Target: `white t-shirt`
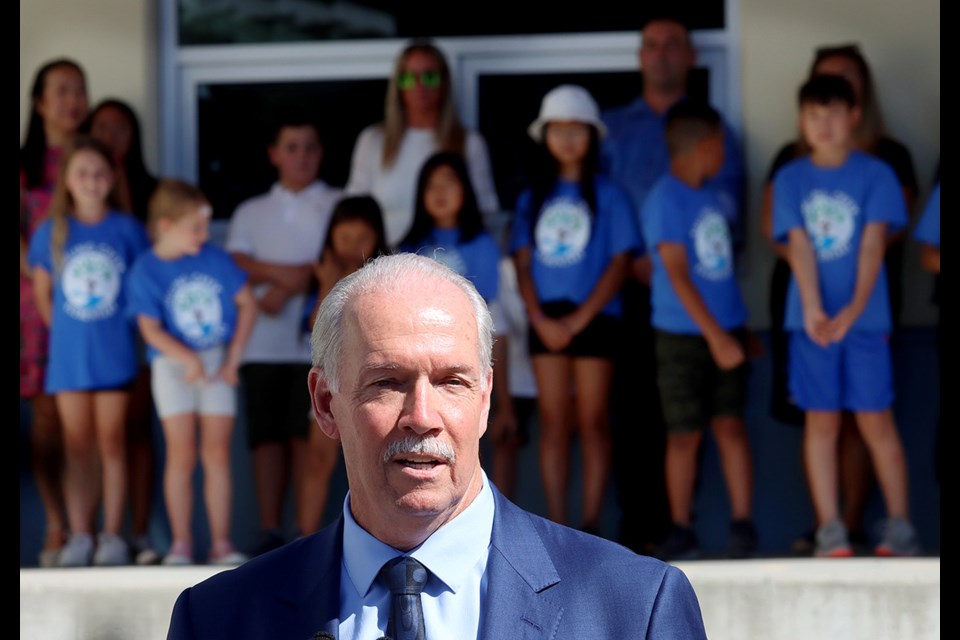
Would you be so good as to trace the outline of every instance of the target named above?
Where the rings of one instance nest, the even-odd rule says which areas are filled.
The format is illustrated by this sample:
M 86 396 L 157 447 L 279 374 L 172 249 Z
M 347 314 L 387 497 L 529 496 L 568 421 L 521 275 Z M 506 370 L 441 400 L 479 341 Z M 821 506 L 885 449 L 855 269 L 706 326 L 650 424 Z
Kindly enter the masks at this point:
M 236 208 L 229 225 L 226 248 L 229 252 L 245 254 L 259 261 L 284 265 L 297 265 L 319 260 L 333 208 L 342 195 L 341 191 L 318 180 L 301 191 L 294 193 L 276 183 L 269 192 L 246 200 Z M 300 328 L 304 312 L 304 294 L 290 298 L 280 313 L 273 315 L 259 313 L 244 355 L 244 362 L 275 363 L 303 363 L 311 361 L 309 344 Z M 254 293 L 259 297 L 270 287 L 267 283 L 254 286 Z
M 406 130 L 393 165 L 387 168 L 382 165 L 384 137 L 383 125 L 375 124 L 363 130 L 357 140 L 352 157 L 350 177 L 345 189 L 347 194 L 370 195 L 377 200 L 383 211 L 387 244 L 393 249 L 405 238 L 413 222 L 417 182 L 422 164 L 438 150 L 434 130 L 411 128 Z M 486 143 L 478 132 L 467 131 L 465 158 L 481 212 L 494 215 L 499 209 Z

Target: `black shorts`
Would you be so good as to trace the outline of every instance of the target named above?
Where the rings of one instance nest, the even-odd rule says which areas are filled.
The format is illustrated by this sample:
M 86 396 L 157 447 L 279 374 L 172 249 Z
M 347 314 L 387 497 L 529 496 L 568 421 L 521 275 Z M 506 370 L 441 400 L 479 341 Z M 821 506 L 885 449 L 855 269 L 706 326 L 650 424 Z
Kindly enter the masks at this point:
M 657 359 L 657 381 L 660 392 L 663 415 L 668 434 L 689 433 L 704 429 L 715 417 L 742 417 L 745 405 L 748 373 L 747 361 L 732 370 L 721 370 L 716 366 L 705 339 L 701 335 L 678 334 L 655 330 L 655 344 Z M 746 351 L 746 330 L 738 329 L 732 332 Z
M 528 343 L 530 355 L 564 355 L 574 357 L 593 357 L 613 359 L 621 348 L 620 341 L 621 322 L 619 318 L 601 314 L 595 317 L 585 329 L 574 337 L 564 350 L 557 352 L 550 351 L 544 344 L 531 324 L 528 331 Z M 544 303 L 541 307 L 543 314 L 550 318 L 559 318 L 574 312 L 579 307 L 575 303 L 566 301 Z
M 252 363 L 241 366 L 239 373 L 241 384 L 241 395 L 247 432 L 248 445 L 251 449 L 268 442 L 286 442 L 295 437 L 305 439 L 309 436 L 311 401 L 307 387 L 307 378 L 311 367 L 307 364 L 291 363 L 278 364 Z

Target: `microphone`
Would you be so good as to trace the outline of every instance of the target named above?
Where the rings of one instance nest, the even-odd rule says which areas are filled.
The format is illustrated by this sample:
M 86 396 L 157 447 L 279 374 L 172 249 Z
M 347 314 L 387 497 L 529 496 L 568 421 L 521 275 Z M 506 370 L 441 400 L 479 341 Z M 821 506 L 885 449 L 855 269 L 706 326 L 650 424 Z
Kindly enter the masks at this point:
M 326 631 L 316 631 L 310 640 L 336 640 L 334 635 Z
M 379 640 L 394 640 L 389 636 L 384 635 L 376 639 Z

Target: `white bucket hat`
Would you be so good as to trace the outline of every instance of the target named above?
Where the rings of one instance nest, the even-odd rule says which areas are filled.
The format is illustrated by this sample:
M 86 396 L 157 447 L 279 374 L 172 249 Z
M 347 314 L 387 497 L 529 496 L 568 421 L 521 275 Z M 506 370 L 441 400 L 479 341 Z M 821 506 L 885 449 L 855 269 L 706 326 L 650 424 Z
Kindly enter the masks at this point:
M 543 138 L 543 126 L 551 121 L 574 121 L 595 126 L 601 139 L 608 133 L 606 127 L 600 119 L 598 106 L 588 91 L 581 86 L 568 84 L 555 87 L 543 97 L 538 118 L 528 126 L 527 132 L 534 141 L 541 142 Z

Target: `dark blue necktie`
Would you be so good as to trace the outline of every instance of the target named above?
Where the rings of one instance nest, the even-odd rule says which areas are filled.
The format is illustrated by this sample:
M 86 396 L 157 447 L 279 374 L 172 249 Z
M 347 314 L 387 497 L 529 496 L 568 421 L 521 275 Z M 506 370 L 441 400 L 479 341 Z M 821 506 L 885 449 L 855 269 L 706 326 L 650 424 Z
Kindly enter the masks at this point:
M 429 572 L 423 565 L 413 558 L 402 556 L 394 559 L 386 563 L 381 570 L 380 574 L 391 591 L 391 611 L 386 634 L 394 640 L 425 640 L 424 620 L 420 595 L 427 581 Z

